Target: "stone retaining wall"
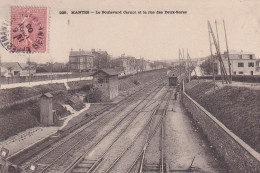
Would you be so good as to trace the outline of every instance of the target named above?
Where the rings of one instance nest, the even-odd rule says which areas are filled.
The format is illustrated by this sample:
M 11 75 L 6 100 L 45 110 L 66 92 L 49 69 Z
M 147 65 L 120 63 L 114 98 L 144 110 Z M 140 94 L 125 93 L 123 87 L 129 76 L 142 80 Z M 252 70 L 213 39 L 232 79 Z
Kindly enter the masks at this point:
M 182 100 L 184 105 L 191 113 L 194 119 L 202 129 L 204 133 L 207 137 L 212 145 L 216 148 L 217 152 L 223 157 L 229 166 L 232 170 L 232 172 L 239 173 L 260 173 L 260 154 L 253 149 L 228 129 L 219 121 L 195 101 L 184 92 L 182 95 Z

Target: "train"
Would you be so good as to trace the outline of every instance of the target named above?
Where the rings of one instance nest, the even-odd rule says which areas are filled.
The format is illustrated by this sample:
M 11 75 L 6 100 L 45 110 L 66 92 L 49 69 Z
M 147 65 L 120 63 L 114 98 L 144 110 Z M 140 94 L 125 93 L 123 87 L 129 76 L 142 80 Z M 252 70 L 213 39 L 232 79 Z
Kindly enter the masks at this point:
M 168 71 L 167 74 L 169 82 L 169 86 L 173 86 L 176 87 L 178 86 L 178 77 L 175 75 L 173 71 Z

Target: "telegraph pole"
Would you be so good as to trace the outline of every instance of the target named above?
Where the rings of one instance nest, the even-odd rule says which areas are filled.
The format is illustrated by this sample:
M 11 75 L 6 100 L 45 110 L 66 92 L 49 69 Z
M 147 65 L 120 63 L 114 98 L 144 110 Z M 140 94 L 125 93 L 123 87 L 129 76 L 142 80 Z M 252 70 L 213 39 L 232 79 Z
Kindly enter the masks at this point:
M 221 55 L 220 51 L 219 46 L 215 37 L 214 33 L 212 29 L 209 21 L 208 20 L 208 24 L 210 31 L 210 33 L 212 37 L 216 50 L 216 53 L 219 59 L 221 69 L 222 75 L 223 75 L 225 76 L 226 84 L 229 80 L 229 78 L 226 71 Z
M 227 54 L 229 67 L 230 79 L 230 83 L 232 83 L 232 77 L 231 66 L 229 54 L 228 45 L 226 33 L 225 23 L 223 19 L 223 23 L 225 34 L 225 38 L 226 42 Z
M 185 52 L 184 54 L 184 48 L 183 48 L 182 61 L 182 66 L 183 64 L 184 66 L 184 73 L 186 73 L 186 67 L 185 58 L 184 59 L 185 55 L 184 57 Z M 184 64 L 185 64 L 185 65 L 184 65 Z
M 190 82 L 190 67 L 189 63 L 190 65 L 188 58 L 188 47 L 187 49 L 187 66 L 188 70 L 187 68 L 188 74 L 188 82 Z
M 215 64 L 214 66 L 215 62 L 215 61 L 212 54 L 212 47 L 210 34 L 209 27 L 208 25 L 209 39 L 210 49 L 211 55 L 212 69 L 213 77 L 214 87 L 215 89 L 215 68 L 214 70 Z
M 52 57 L 50 61 L 51 67 L 51 82 L 52 84 L 53 76 L 53 60 Z
M 28 76 L 29 86 L 30 84 L 31 70 L 30 72 L 31 67 L 30 64 L 31 66 L 30 57 L 30 52 L 29 55 L 28 63 L 29 67 L 29 78 Z
M 1 87 L 1 64 L 2 66 L 1 61 L 1 54 L 0 57 L 0 89 Z
M 69 63 L 67 63 L 66 67 L 67 65 L 67 83 L 68 81 L 68 77 L 69 67 Z
M 181 58 L 180 60 L 181 56 L 181 50 L 179 48 L 179 72 L 180 74 L 179 75 L 181 80 Z
M 217 45 L 220 52 L 219 40 L 218 31 L 217 25 L 217 21 L 215 20 L 216 29 L 217 39 Z M 223 68 L 220 62 L 221 75 L 222 83 L 223 84 L 224 84 L 223 77 Z M 220 55 L 221 57 L 221 54 Z

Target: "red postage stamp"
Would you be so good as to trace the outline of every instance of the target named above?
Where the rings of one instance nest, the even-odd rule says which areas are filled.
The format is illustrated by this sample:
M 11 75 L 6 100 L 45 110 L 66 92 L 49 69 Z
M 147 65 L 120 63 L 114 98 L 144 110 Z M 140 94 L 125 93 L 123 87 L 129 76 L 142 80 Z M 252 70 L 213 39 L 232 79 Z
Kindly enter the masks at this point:
M 10 51 L 13 52 L 37 53 L 42 53 L 46 52 L 47 27 L 47 8 L 41 7 L 11 7 L 11 35 L 10 33 L 11 39 L 11 47 Z

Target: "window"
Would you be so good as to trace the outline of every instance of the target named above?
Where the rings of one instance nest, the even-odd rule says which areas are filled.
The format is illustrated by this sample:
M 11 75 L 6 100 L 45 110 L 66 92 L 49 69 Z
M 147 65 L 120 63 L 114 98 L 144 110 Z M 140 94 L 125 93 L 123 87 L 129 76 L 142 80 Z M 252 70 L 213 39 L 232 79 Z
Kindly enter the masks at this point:
M 254 63 L 253 62 L 249 62 L 248 65 L 248 67 L 254 67 Z
M 236 75 L 236 71 L 234 71 L 234 75 Z
M 242 62 L 238 63 L 238 67 L 244 67 L 244 63 L 240 63 Z
M 104 83 L 104 79 L 98 79 L 98 83 Z
M 250 55 L 250 59 L 253 59 L 253 55 Z
M 251 75 L 253 75 L 253 71 L 251 71 Z
M 239 58 L 242 59 L 242 55 L 239 55 Z
M 241 72 L 240 70 L 239 74 L 243 74 L 242 70 Z

